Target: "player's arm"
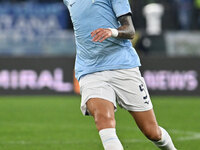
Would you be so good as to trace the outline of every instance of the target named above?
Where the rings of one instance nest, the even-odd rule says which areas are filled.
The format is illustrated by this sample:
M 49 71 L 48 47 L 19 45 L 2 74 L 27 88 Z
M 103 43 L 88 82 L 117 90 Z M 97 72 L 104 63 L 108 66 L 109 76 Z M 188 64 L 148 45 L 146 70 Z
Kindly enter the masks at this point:
M 120 16 L 118 19 L 118 20 L 121 24 L 121 26 L 116 30 L 118 30 L 118 34 L 117 38 L 129 39 L 133 39 L 134 38 L 135 30 L 134 26 L 133 25 L 132 19 L 130 14 L 125 14 L 127 15 Z
M 134 25 L 133 27 L 132 19 L 130 14 L 125 14 L 127 15 L 120 16 L 118 19 L 119 23 L 120 21 L 121 26 L 117 29 L 108 29 L 100 28 L 92 32 L 91 35 L 93 37 L 93 41 L 96 42 L 101 42 L 108 38 L 112 37 L 117 38 L 129 39 L 133 39 L 135 32 Z

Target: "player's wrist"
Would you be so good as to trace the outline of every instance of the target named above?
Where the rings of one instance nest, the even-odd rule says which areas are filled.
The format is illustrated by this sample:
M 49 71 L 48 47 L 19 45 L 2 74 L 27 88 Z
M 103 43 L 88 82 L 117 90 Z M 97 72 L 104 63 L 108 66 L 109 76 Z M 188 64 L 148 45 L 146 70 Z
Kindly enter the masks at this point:
M 115 38 L 119 36 L 118 35 L 119 33 L 117 29 L 113 28 L 109 28 L 111 31 L 112 35 L 111 36 Z

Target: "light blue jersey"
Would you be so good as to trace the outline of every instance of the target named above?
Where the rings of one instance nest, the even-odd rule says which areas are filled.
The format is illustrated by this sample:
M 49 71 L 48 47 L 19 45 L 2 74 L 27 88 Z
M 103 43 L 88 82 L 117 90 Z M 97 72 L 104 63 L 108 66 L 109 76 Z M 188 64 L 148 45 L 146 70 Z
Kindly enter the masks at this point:
M 118 28 L 121 24 L 117 21 L 117 17 L 118 17 L 131 12 L 130 7 L 128 0 L 64 0 L 64 4 L 65 3 L 69 10 L 72 21 L 74 28 L 76 43 L 76 47 L 77 55 L 76 53 L 75 71 L 75 75 L 78 80 L 84 75 L 92 73 L 106 70 L 127 69 L 136 67 L 140 66 L 140 61 L 138 56 L 130 41 L 125 39 L 109 38 L 101 43 L 92 41 L 91 32 L 99 28 Z

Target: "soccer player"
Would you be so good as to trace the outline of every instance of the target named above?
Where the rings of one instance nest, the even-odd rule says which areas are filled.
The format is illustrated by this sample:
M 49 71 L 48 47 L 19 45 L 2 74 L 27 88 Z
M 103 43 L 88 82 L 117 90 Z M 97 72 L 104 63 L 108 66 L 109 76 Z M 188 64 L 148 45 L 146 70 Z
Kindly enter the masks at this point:
M 77 50 L 75 66 L 75 75 L 79 82 L 82 97 L 81 108 L 84 115 L 92 115 L 93 117 L 105 150 L 123 150 L 123 147 L 116 133 L 115 126 L 116 125 L 114 113 L 117 107 L 116 103 L 126 110 L 132 115 L 141 131 L 143 132 L 146 137 L 155 143 L 156 146 L 164 150 L 176 150 L 169 135 L 166 130 L 158 126 L 154 113 L 151 101 L 144 80 L 141 76 L 139 69 L 140 64 L 140 60 L 129 39 L 133 39 L 135 32 L 131 17 L 131 10 L 128 0 L 63 0 L 69 10 L 74 29 L 76 41 L 76 50 Z

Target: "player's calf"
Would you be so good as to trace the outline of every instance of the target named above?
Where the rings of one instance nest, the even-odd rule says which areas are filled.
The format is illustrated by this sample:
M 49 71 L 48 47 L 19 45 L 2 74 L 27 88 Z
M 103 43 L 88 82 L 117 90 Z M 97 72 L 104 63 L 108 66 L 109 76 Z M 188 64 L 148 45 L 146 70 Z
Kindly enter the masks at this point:
M 160 140 L 158 141 L 153 141 L 153 142 L 156 146 L 162 150 L 177 150 L 174 145 L 170 136 L 166 130 L 161 127 L 160 126 L 161 134 L 162 135 Z
M 160 128 L 157 126 L 147 126 L 147 128 L 142 130 L 142 131 L 147 138 L 152 141 L 157 141 L 161 140 L 162 136 L 162 134 Z

